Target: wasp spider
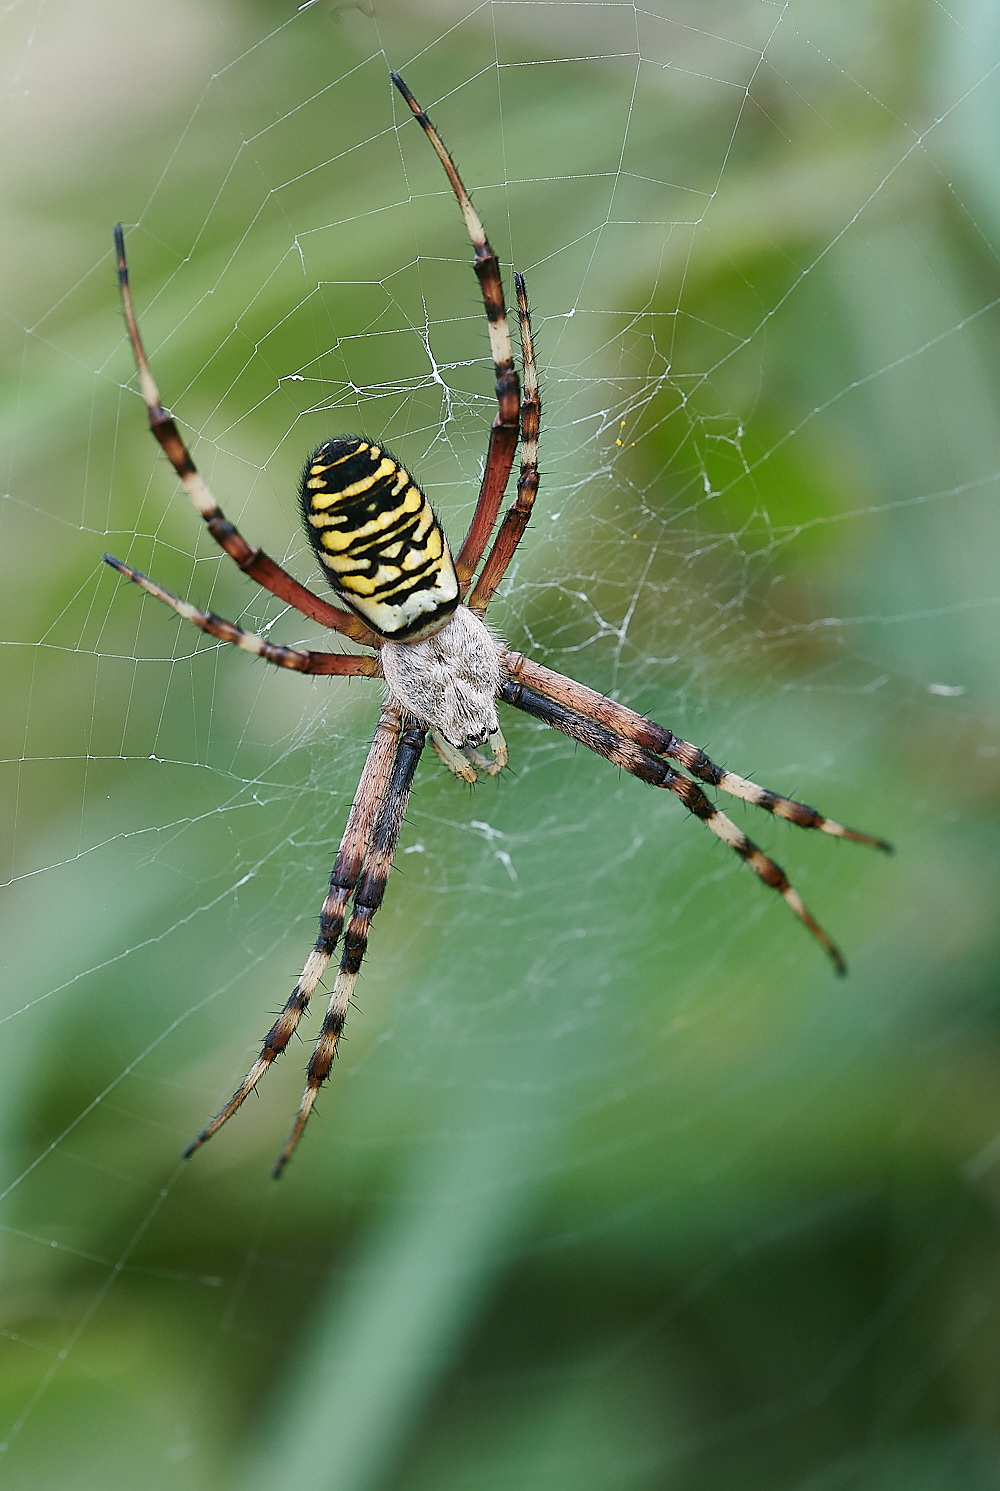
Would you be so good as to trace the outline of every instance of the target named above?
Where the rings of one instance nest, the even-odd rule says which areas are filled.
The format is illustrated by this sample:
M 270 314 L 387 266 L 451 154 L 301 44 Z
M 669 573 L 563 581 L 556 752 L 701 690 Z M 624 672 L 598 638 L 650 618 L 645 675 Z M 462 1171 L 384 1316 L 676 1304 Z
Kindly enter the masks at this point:
M 249 577 L 311 619 L 369 649 L 361 655 L 299 650 L 275 644 L 182 600 L 122 561 L 105 554 L 108 564 L 204 631 L 272 663 L 308 674 L 383 677 L 387 694 L 334 865 L 316 942 L 297 984 L 232 1098 L 184 1151 L 190 1156 L 230 1118 L 288 1044 L 343 934 L 343 952 L 323 1024 L 308 1067 L 307 1084 L 294 1124 L 273 1170 L 279 1175 L 303 1131 L 320 1087 L 330 1073 L 374 915 L 381 904 L 414 776 L 427 733 L 444 766 L 467 783 L 501 771 L 508 757 L 497 714 L 498 699 L 544 722 L 642 780 L 672 793 L 783 898 L 844 973 L 843 957 L 778 867 L 709 799 L 699 782 L 721 790 L 796 824 L 886 850 L 890 846 L 714 764 L 701 750 L 632 710 L 505 647 L 483 618 L 529 520 L 538 485 L 537 450 L 540 407 L 525 280 L 514 274 L 522 350 L 523 385 L 515 368 L 498 261 L 449 153 L 401 76 L 391 77 L 435 150 L 452 185 L 471 241 L 488 322 L 498 410 L 491 429 L 480 493 L 468 533 L 455 560 L 428 500 L 403 466 L 379 444 L 367 438 L 338 438 L 323 443 L 305 463 L 300 502 L 309 540 L 343 610 L 314 595 L 240 534 L 218 508 L 160 397 L 145 355 L 133 307 L 121 226 L 115 228 L 120 294 L 150 426 L 214 539 Z M 516 496 L 490 544 L 519 440 L 520 466 Z

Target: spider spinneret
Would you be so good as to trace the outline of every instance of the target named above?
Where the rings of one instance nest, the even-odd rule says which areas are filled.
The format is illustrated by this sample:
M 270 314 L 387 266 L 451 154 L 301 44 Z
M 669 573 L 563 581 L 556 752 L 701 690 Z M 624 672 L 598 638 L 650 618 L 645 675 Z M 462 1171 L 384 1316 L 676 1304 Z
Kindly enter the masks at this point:
M 343 934 L 343 951 L 296 1118 L 272 1173 L 279 1175 L 300 1138 L 319 1090 L 331 1071 L 375 913 L 381 904 L 426 733 L 447 769 L 467 782 L 501 771 L 508 757 L 495 706 L 499 699 L 560 731 L 641 780 L 670 792 L 781 897 L 828 953 L 838 973 L 846 972 L 843 957 L 780 869 L 707 797 L 699 782 L 719 789 L 798 825 L 890 852 L 886 841 L 846 827 L 813 809 L 715 765 L 701 750 L 665 728 L 589 688 L 507 649 L 482 619 L 525 531 L 538 488 L 537 450 L 540 403 L 524 277 L 514 274 L 522 352 L 523 387 L 515 368 L 498 261 L 447 149 L 400 75 L 390 75 L 444 167 L 470 236 L 489 329 L 497 402 L 476 509 L 456 560 L 425 494 L 383 446 L 362 436 L 327 440 L 310 456 L 302 476 L 301 505 L 309 540 L 344 610 L 313 594 L 243 536 L 218 508 L 160 397 L 146 357 L 133 307 L 122 228 L 115 229 L 119 285 L 126 325 L 152 430 L 214 539 L 247 575 L 303 615 L 371 650 L 365 654 L 306 651 L 274 643 L 174 595 L 127 563 L 106 554 L 105 562 L 203 631 L 278 666 L 308 674 L 383 677 L 388 690 L 333 868 L 314 949 L 253 1064 L 227 1103 L 186 1148 L 190 1156 L 234 1114 L 294 1034 Z M 518 442 L 521 448 L 516 498 L 494 533 Z

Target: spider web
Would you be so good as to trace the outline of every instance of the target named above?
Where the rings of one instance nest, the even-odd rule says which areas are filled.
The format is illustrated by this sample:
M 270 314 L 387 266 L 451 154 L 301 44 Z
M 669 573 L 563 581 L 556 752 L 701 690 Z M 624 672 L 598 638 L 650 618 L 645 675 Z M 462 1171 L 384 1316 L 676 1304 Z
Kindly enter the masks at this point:
M 215 4 L 14 2 L 2 11 L 8 224 L 4 276 L 4 965 L 2 1450 L 10 1486 L 173 1487 L 942 1487 L 999 1485 L 996 1437 L 998 1112 L 996 1046 L 997 577 L 1000 26 L 986 3 L 697 3 Z M 387 79 L 400 68 L 450 145 L 502 261 L 529 281 L 543 394 L 540 500 L 491 615 L 512 647 L 648 713 L 737 770 L 899 843 L 893 862 L 729 805 L 738 823 L 780 861 L 853 966 L 842 986 L 784 906 L 678 805 L 523 717 L 505 717 L 512 771 L 470 793 L 424 760 L 334 1077 L 281 1186 L 267 1177 L 302 1088 L 303 1046 L 191 1165 L 176 1156 L 243 1073 L 302 965 L 379 706 L 371 682 L 291 677 L 213 643 L 105 569 L 105 547 L 192 600 L 280 641 L 324 647 L 324 635 L 242 579 L 212 544 L 148 435 L 116 304 L 109 224 L 124 219 L 140 323 L 161 389 L 226 515 L 303 580 L 318 585 L 293 498 L 303 454 L 332 433 L 374 434 L 415 472 L 456 542 L 470 519 L 494 404 L 486 327 L 460 219 L 438 163 Z

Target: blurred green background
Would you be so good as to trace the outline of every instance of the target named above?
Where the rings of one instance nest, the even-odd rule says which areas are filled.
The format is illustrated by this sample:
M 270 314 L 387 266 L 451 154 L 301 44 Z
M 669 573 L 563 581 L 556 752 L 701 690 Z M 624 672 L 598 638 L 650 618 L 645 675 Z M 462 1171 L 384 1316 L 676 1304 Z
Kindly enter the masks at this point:
M 974 1488 L 999 1486 L 1000 1126 L 997 959 L 1000 19 L 978 0 L 760 4 L 311 4 L 54 0 L 4 11 L 3 517 L 3 1019 L 0 1408 L 4 1484 L 20 1488 L 679 1488 Z M 733 817 L 784 865 L 852 965 L 842 984 L 787 909 L 679 807 L 523 717 L 505 718 L 513 769 L 469 794 L 425 759 L 335 1076 L 282 1183 L 267 1176 L 299 1096 L 307 1044 L 276 1067 L 240 1116 L 188 1165 L 178 1153 L 241 1076 L 302 964 L 379 705 L 372 684 L 291 677 L 216 646 L 100 564 L 108 548 L 192 599 L 284 642 L 324 642 L 222 562 L 147 433 L 116 300 L 109 226 L 124 221 L 141 324 L 161 388 L 227 515 L 308 583 L 314 573 L 293 497 L 302 456 L 328 434 L 363 430 L 386 440 L 422 481 L 455 539 L 468 519 L 493 410 L 486 330 L 460 219 L 434 157 L 388 85 L 387 67 L 400 68 L 450 144 L 503 261 L 529 276 L 544 397 L 540 504 L 494 612 L 510 644 L 651 714 L 729 765 L 898 844 L 892 861 L 732 806 Z

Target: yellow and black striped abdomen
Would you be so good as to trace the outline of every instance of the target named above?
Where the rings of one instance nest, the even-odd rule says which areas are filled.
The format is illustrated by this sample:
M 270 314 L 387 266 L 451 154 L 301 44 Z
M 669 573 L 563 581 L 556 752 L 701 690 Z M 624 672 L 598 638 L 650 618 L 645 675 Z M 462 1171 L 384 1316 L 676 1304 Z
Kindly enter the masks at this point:
M 345 600 L 376 632 L 391 640 L 414 640 L 438 630 L 449 618 L 459 602 L 459 588 L 446 538 L 423 492 L 385 449 L 362 438 L 338 438 L 321 444 L 307 462 L 302 477 L 301 499 L 304 521 L 310 540 L 330 582 Z

